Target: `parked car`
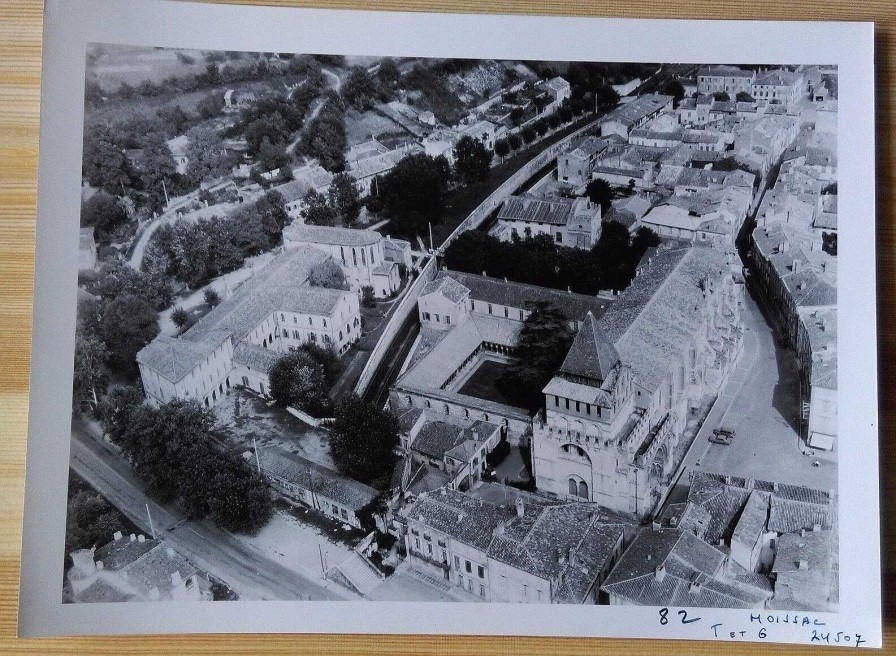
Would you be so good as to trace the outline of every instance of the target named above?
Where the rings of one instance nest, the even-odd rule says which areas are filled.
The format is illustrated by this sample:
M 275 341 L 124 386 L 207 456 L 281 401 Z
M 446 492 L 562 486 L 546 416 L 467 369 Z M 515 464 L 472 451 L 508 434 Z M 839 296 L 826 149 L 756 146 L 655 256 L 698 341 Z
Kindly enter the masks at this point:
M 720 427 L 720 428 L 714 430 L 712 435 L 708 438 L 711 443 L 726 445 L 730 445 L 736 435 L 733 429 Z

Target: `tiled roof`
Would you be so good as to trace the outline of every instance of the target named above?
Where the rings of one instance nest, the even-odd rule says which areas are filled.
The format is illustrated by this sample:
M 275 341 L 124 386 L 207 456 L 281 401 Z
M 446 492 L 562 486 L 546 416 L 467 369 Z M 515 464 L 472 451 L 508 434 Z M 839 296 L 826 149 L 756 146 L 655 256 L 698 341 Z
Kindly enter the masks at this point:
M 427 421 L 420 429 L 416 437 L 411 444 L 412 449 L 424 455 L 440 459 L 444 456 L 446 452 L 461 442 L 462 429 L 458 426 L 440 421 Z
M 750 582 L 746 584 L 734 578 L 726 577 L 721 569 L 726 556 L 690 533 L 676 529 L 658 529 L 646 528 L 641 530 L 601 589 L 639 605 L 732 608 L 749 608 L 760 606 L 770 595 L 770 591 L 759 590 Z
M 594 136 L 587 136 L 576 142 L 566 154 L 586 159 L 591 157 L 596 154 L 606 150 L 609 144 L 607 140 Z
M 439 293 L 454 303 L 459 303 L 466 298 L 470 290 L 464 285 L 451 277 L 443 276 L 437 276 L 437 278 L 427 283 L 421 292 L 421 296 L 435 293 Z
M 306 287 L 309 271 L 314 266 L 330 259 L 329 255 L 314 247 L 307 245 L 281 254 L 237 288 L 231 297 L 223 301 L 178 338 L 159 336 L 138 353 L 137 362 L 148 366 L 170 381 L 177 382 L 189 373 L 230 336 L 237 345 L 262 321 L 274 311 L 291 311 L 329 317 L 339 301 L 348 293 L 328 289 Z
M 233 354 L 233 362 L 246 366 L 250 370 L 268 374 L 281 356 L 283 355 L 263 347 L 245 342 L 242 342 L 235 346 Z
M 410 408 L 398 416 L 399 431 L 404 433 L 410 431 L 417 422 L 419 418 L 424 412 L 422 408 Z
M 725 65 L 711 65 L 698 68 L 698 76 L 730 77 L 753 78 L 754 72 L 749 70 L 745 70 L 735 66 Z
M 352 247 L 370 246 L 380 241 L 384 237 L 378 232 L 370 230 L 302 224 L 293 222 L 283 230 L 284 240 L 303 243 L 334 245 Z
M 136 538 L 131 540 L 127 535 L 117 540 L 113 540 L 95 550 L 94 560 L 103 562 L 104 569 L 116 571 L 121 569 L 134 562 L 139 558 L 160 544 L 158 540 L 146 539 L 142 541 Z
M 559 308 L 569 319 L 581 321 L 590 310 L 597 317 L 601 316 L 608 304 L 604 301 L 588 295 L 566 292 L 543 287 L 472 274 L 450 271 L 441 271 L 435 279 L 451 278 L 470 290 L 470 299 L 507 306 L 514 308 L 525 309 L 532 303 L 545 302 Z
M 790 573 L 800 571 L 800 561 L 806 561 L 806 572 L 815 571 L 829 572 L 831 568 L 832 555 L 831 551 L 832 535 L 830 530 L 822 530 L 818 531 L 808 531 L 803 534 L 797 533 L 792 533 L 781 536 L 778 541 L 776 556 L 771 570 L 776 573 Z
M 524 221 L 552 225 L 566 225 L 573 210 L 573 199 L 561 198 L 548 200 L 527 195 L 521 196 L 509 196 L 498 212 L 498 220 Z
M 375 155 L 358 160 L 352 161 L 348 163 L 348 172 L 354 179 L 359 180 L 376 175 L 384 173 L 390 170 L 401 160 L 413 152 L 411 149 L 401 149 Z
M 164 596 L 174 587 L 197 573 L 196 569 L 180 554 L 158 542 L 155 547 L 135 561 L 121 570 L 127 582 L 145 596 L 149 596 L 154 589 Z
M 438 491 L 422 495 L 417 501 L 400 512 L 411 521 L 418 521 L 484 553 L 490 558 L 556 584 L 553 601 L 560 603 L 582 603 L 605 567 L 623 534 L 623 526 L 606 522 L 593 505 L 576 503 L 566 504 L 534 503 L 531 496 L 525 498 L 522 517 L 518 516 L 515 507 L 495 504 L 444 488 Z
M 258 456 L 262 471 L 267 476 L 272 476 L 289 482 L 301 488 L 313 490 L 314 494 L 339 503 L 354 511 L 358 511 L 370 504 L 377 495 L 377 491 L 370 487 L 311 461 L 276 447 L 259 448 Z
M 769 511 L 769 494 L 754 489 L 750 494 L 738 520 L 732 535 L 732 541 L 737 541 L 750 548 L 755 545 L 766 528 Z
M 597 326 L 597 321 L 590 311 L 586 316 L 581 327 L 578 331 L 568 352 L 560 368 L 560 373 L 589 378 L 603 381 L 607 379 L 620 360 L 619 355 L 614 346 Z
M 649 390 L 654 391 L 690 346 L 695 335 L 705 319 L 703 309 L 706 303 L 701 281 L 720 279 L 728 270 L 727 255 L 714 248 L 675 248 L 658 251 L 649 266 L 644 267 L 628 288 L 610 305 L 597 325 L 614 345 L 623 363 L 631 367 L 635 382 Z
M 293 180 L 272 188 L 271 190 L 280 194 L 283 198 L 284 203 L 290 203 L 297 200 L 304 199 L 308 192 L 315 188 L 306 180 Z
M 602 119 L 602 123 L 613 121 L 617 121 L 627 126 L 633 125 L 643 118 L 655 113 L 673 100 L 672 96 L 655 94 L 641 96 L 630 102 L 619 106 L 611 111 Z

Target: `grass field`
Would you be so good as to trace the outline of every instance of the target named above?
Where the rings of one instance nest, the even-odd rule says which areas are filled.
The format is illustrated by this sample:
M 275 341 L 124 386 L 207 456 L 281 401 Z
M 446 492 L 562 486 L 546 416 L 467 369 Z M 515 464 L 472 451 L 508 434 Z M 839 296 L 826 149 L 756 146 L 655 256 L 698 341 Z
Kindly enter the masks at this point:
M 483 360 L 471 376 L 458 391 L 460 394 L 512 406 L 514 404 L 498 390 L 495 383 L 507 368 L 506 364 L 492 360 Z
M 345 119 L 346 136 L 348 146 L 359 144 L 370 139 L 372 135 L 376 135 L 384 133 L 393 133 L 403 130 L 399 125 L 383 116 L 372 111 L 361 112 L 351 109 L 346 112 Z

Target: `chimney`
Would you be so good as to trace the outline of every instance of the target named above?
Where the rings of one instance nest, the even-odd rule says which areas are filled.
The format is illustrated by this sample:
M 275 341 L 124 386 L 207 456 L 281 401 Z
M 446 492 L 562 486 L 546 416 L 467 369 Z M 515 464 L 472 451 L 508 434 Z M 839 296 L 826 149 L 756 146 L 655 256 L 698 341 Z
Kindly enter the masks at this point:
M 487 273 L 484 269 L 482 272 L 482 276 L 485 277 L 487 277 Z
M 820 523 L 814 523 L 813 526 L 812 530 L 813 532 L 817 532 L 821 531 L 821 527 L 822 528 Z
M 440 494 L 443 496 L 447 496 L 447 489 L 444 487 L 443 486 L 440 490 Z
M 699 594 L 701 592 L 702 586 L 696 579 L 691 581 L 689 587 L 689 593 Z
M 129 538 L 131 542 L 132 542 L 136 541 L 136 537 L 133 533 L 129 535 Z
M 118 541 L 122 539 L 123 535 L 121 531 L 116 531 L 113 535 L 113 539 L 114 541 Z
M 137 542 L 141 543 L 145 542 L 145 537 L 143 534 L 139 534 Z
M 753 490 L 755 486 L 755 482 L 753 478 L 748 478 L 746 481 L 745 488 L 748 490 Z
M 654 520 L 651 525 L 652 530 L 654 531 L 658 531 L 661 529 L 661 525 L 659 521 Z
M 798 569 L 801 571 L 807 571 L 808 569 L 808 561 L 805 559 L 800 559 L 798 562 Z
M 176 587 L 183 583 L 183 580 L 179 571 L 175 569 L 175 571 L 171 573 L 171 582 L 173 587 Z
M 661 582 L 664 580 L 666 573 L 664 564 L 659 564 L 655 569 L 655 577 L 656 581 Z
M 779 488 L 779 486 L 778 482 L 774 481 L 772 486 L 774 492 L 777 492 Z
M 800 271 L 800 261 L 796 259 L 794 259 L 792 263 L 791 271 L 795 273 Z
M 97 569 L 96 563 L 94 561 L 94 550 L 81 549 L 70 554 L 73 564 L 73 569 L 85 577 Z
M 675 516 L 672 517 L 671 516 L 669 521 L 670 527 L 674 528 L 678 526 L 679 517 Z
M 800 531 L 800 536 L 804 538 L 806 533 L 805 528 L 801 528 Z
M 515 504 L 517 517 L 522 518 L 524 515 L 525 507 L 524 502 L 522 497 L 517 497 Z

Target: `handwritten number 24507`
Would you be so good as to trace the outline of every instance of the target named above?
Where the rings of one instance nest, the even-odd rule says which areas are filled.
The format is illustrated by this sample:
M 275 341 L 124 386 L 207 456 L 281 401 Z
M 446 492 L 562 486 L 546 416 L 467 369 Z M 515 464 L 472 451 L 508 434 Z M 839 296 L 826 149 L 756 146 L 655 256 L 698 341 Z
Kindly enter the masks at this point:
M 677 613 L 680 617 L 681 624 L 688 624 L 699 621 L 701 617 L 688 617 L 687 611 L 683 609 L 677 611 Z M 661 625 L 667 625 L 669 622 L 668 613 L 669 615 L 669 609 L 665 607 L 659 610 L 660 622 Z

